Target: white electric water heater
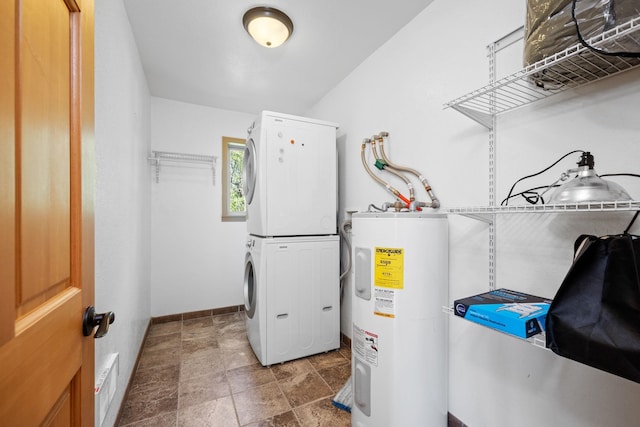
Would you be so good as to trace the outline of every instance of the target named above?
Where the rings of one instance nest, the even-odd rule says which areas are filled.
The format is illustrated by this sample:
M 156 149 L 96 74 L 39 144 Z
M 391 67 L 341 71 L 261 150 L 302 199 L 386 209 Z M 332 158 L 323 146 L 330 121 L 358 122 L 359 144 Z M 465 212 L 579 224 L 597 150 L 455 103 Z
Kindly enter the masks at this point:
M 352 426 L 358 427 L 421 426 L 447 426 L 447 317 L 441 308 L 447 304 L 448 292 L 448 220 L 445 214 L 414 212 L 386 213 L 355 213 L 352 217 L 352 236 L 354 279 L 352 342 L 352 378 L 353 384 Z

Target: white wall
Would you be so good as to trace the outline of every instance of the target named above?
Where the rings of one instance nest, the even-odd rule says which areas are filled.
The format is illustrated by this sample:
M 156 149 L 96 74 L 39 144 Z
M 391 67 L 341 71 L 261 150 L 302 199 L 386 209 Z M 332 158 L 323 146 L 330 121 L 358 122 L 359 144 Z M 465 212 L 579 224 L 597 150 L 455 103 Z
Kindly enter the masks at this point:
M 159 182 L 152 184 L 151 229 L 151 312 L 153 317 L 243 304 L 244 250 L 246 222 L 221 222 L 221 204 L 222 136 L 245 138 L 247 129 L 254 119 L 253 115 L 178 102 L 160 98 L 151 98 L 151 124 L 152 150 L 217 156 L 215 186 L 211 170 L 201 166 L 187 167 L 167 164 L 162 166 Z M 153 168 L 149 168 L 154 180 L 155 173 Z
M 150 186 L 146 161 L 150 144 L 150 115 L 149 92 L 122 0 L 97 0 L 95 6 L 95 124 L 97 171 L 95 218 L 95 273 L 96 277 L 95 302 L 97 311 L 114 311 L 116 319 L 107 336 L 96 341 L 96 379 L 109 353 L 118 352 L 120 357 L 116 395 L 103 425 L 113 425 L 133 368 L 150 316 L 149 244 Z
M 485 46 L 524 24 L 524 2 L 497 0 L 484 2 L 437 0 L 321 100 L 307 115 L 340 123 L 340 209 L 355 207 L 365 210 L 369 203 L 379 204 L 391 198 L 364 172 L 359 155 L 361 139 L 383 130 L 390 131 L 389 151 L 393 160 L 413 167 L 425 173 L 444 207 L 488 205 L 488 130 L 454 111 L 442 108 L 444 103 L 488 83 L 488 65 Z M 640 385 L 557 356 L 519 340 L 451 316 L 449 354 L 449 411 L 470 426 L 577 426 L 636 425 L 640 414 Z M 635 119 L 640 96 L 639 69 L 500 116 L 498 123 L 497 150 L 497 195 L 500 200 L 517 178 L 539 171 L 572 149 L 590 150 L 595 156 L 597 173 L 637 172 L 639 122 Z M 499 218 L 498 225 L 497 286 L 553 297 L 570 264 L 573 241 L 582 232 L 598 234 L 622 231 L 632 214 L 616 215 L 525 215 Z M 488 291 L 488 225 L 458 216 L 450 216 L 450 300 Z M 563 170 L 574 166 L 578 158 L 575 154 L 531 186 L 554 181 Z M 639 179 L 617 179 L 635 199 L 640 198 Z M 507 58 L 498 64 L 500 69 L 518 69 L 520 55 L 505 52 Z M 351 335 L 351 318 L 343 311 L 343 333 Z

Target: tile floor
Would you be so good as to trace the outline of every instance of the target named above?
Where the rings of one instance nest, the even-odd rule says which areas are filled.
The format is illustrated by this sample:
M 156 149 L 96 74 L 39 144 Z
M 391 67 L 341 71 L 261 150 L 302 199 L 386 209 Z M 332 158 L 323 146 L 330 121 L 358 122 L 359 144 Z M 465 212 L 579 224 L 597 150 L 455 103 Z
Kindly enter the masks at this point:
M 119 427 L 212 426 L 350 426 L 350 414 L 334 407 L 331 400 L 350 376 L 350 348 L 344 347 L 338 350 L 272 366 L 268 368 L 260 365 L 247 340 L 243 312 L 239 312 L 150 325 L 137 370 L 132 380 L 128 396 L 122 407 L 118 422 Z

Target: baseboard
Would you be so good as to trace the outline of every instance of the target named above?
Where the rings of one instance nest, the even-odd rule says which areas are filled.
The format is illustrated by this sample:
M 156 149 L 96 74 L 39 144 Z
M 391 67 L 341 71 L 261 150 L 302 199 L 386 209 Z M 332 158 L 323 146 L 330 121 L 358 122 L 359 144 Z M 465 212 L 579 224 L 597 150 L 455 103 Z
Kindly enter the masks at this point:
M 448 420 L 447 426 L 450 427 L 468 427 L 468 426 L 456 417 L 450 413 L 448 413 Z
M 244 312 L 244 305 L 239 305 L 235 306 L 232 306 L 189 312 L 175 314 L 156 317 L 152 317 L 151 320 L 152 324 L 164 323 L 191 319 L 210 316 L 240 312 Z
M 140 346 L 138 350 L 137 357 L 127 383 L 127 386 L 124 393 L 123 398 L 120 404 L 114 425 L 119 427 L 121 418 L 124 405 L 127 401 L 130 391 L 133 379 L 138 368 L 144 346 L 146 342 L 150 329 L 152 323 L 150 318 L 148 323 Z
M 351 338 L 342 333 L 340 335 L 340 342 L 346 346 L 350 348 L 351 348 Z

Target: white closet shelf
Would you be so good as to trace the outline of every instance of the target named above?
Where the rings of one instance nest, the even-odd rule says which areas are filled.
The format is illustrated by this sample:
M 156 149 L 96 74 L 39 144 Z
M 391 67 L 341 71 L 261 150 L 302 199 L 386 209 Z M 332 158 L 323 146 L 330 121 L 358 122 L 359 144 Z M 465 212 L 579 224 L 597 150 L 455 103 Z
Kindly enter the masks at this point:
M 556 94 L 570 88 L 576 87 L 611 76 L 640 65 L 640 58 L 629 58 L 600 55 L 588 49 L 581 44 L 577 44 L 554 55 L 537 62 L 517 72 L 445 104 L 443 108 L 452 108 L 474 120 L 489 129 L 492 129 L 492 117 Z M 640 52 L 640 16 L 588 40 L 589 45 L 607 51 L 627 51 L 631 49 Z
M 209 165 L 212 169 L 213 179 L 213 183 L 215 186 L 215 166 L 217 157 L 208 155 L 190 154 L 173 152 L 157 151 L 152 151 L 151 155 L 148 159 L 149 163 L 155 167 L 156 182 L 159 182 L 160 169 L 162 162 L 191 163 L 202 164 Z
M 561 204 L 523 205 L 491 206 L 465 207 L 455 207 L 446 209 L 447 213 L 465 216 L 485 222 L 490 223 L 492 222 L 493 215 L 500 214 L 544 213 L 561 213 L 594 212 L 631 211 L 640 210 L 640 201 L 609 201 L 607 202 L 588 202 Z

